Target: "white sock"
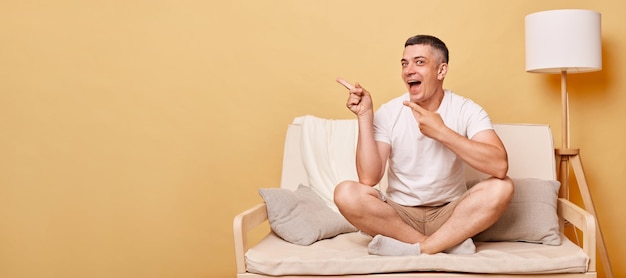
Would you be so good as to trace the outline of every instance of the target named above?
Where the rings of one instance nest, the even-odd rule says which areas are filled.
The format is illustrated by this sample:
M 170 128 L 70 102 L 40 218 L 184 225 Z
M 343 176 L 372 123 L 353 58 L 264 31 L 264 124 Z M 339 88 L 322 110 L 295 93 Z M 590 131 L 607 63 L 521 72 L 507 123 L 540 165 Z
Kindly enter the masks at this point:
M 457 245 L 452 247 L 445 250 L 444 251 L 445 253 L 454 254 L 460 254 L 464 255 L 477 253 L 476 252 L 476 248 L 473 242 L 472 238 L 469 238 Z
M 368 245 L 368 250 L 369 254 L 373 255 L 390 256 L 397 256 L 420 255 L 420 248 L 419 243 L 412 244 L 403 242 L 389 237 L 384 236 L 380 235 L 376 235 Z

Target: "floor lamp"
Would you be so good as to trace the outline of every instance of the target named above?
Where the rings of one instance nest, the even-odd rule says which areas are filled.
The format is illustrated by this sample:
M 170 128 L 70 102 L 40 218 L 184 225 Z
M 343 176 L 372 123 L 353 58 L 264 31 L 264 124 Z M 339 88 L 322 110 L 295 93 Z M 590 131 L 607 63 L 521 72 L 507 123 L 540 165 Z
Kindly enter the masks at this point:
M 529 14 L 525 19 L 526 71 L 536 73 L 552 73 L 561 75 L 562 129 L 562 147 L 554 150 L 558 162 L 559 179 L 562 185 L 559 196 L 569 198 L 569 180 L 570 164 L 575 175 L 586 210 L 597 218 L 580 159 L 579 150 L 570 148 L 569 129 L 569 109 L 567 85 L 567 74 L 602 70 L 601 38 L 601 16 L 598 12 L 587 10 L 566 9 L 545 11 Z M 611 266 L 599 223 L 597 223 L 597 234 L 598 249 L 607 277 L 613 277 Z

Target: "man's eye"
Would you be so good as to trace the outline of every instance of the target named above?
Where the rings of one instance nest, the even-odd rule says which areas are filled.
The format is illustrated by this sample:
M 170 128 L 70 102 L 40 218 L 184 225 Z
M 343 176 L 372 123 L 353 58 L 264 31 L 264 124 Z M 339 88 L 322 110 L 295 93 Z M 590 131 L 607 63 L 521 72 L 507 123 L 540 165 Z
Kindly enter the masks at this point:
M 406 67 L 408 64 L 409 63 L 403 62 L 401 64 L 402 67 Z
M 425 61 L 420 60 L 416 61 L 417 66 L 418 65 L 421 65 L 425 63 L 423 62 Z

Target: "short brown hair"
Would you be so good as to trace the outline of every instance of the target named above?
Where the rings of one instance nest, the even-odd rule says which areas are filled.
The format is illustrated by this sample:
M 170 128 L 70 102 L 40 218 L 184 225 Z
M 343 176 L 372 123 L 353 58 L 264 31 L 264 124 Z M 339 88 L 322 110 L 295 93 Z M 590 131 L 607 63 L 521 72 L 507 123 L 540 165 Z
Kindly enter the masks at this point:
M 405 43 L 405 47 L 412 45 L 429 45 L 434 48 L 440 51 L 443 57 L 444 63 L 449 63 L 449 52 L 447 47 L 443 41 L 436 37 L 429 35 L 416 35 L 409 38 Z

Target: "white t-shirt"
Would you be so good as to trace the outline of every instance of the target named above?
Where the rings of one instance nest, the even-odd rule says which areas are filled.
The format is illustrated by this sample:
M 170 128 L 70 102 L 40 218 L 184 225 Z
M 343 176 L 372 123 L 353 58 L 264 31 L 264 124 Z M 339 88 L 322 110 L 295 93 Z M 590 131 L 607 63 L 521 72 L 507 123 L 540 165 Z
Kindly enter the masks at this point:
M 387 195 L 394 201 L 400 204 L 408 206 L 432 206 L 441 205 L 454 200 L 466 191 L 463 162 L 459 157 L 439 142 L 422 134 L 410 108 L 401 103 L 410 97 L 407 93 L 394 99 L 382 105 L 375 113 L 374 126 L 375 140 L 390 144 L 391 150 L 389 162 Z M 455 94 L 445 89 L 444 97 L 440 106 L 437 111 L 441 116 L 446 126 L 463 136 L 470 138 L 481 131 L 493 128 L 490 118 L 480 106 L 471 100 Z

